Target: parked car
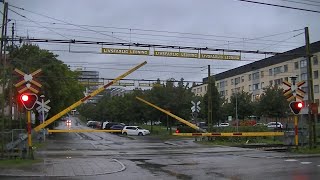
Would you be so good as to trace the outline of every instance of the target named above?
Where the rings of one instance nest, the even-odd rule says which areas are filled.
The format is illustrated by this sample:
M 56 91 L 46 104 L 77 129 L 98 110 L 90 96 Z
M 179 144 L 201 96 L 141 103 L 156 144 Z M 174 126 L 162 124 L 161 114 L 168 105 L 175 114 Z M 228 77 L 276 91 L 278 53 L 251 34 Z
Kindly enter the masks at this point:
M 231 125 L 228 123 L 221 123 L 217 126 L 220 127 L 227 127 Z
M 124 126 L 120 124 L 118 125 L 114 125 L 110 127 L 110 130 L 123 130 Z M 120 134 L 123 132 L 114 132 L 114 134 Z
M 267 127 L 270 128 L 278 128 L 282 129 L 283 127 L 283 125 L 279 122 L 269 122 L 268 124 L 267 122 Z
M 138 126 L 124 126 L 123 131 L 123 133 L 121 134 L 126 135 L 137 135 L 142 136 L 150 134 L 150 131 L 142 128 Z
M 95 128 L 100 128 L 101 125 L 100 122 L 96 121 L 88 121 L 87 124 L 88 127 Z

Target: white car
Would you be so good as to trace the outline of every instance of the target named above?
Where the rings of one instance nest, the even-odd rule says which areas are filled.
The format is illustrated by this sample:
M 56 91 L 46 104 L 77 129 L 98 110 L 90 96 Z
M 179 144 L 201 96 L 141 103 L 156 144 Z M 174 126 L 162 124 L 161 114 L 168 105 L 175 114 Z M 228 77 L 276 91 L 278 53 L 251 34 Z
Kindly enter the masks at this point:
M 138 126 L 125 126 L 123 129 L 123 133 L 121 134 L 126 135 L 135 135 L 142 136 L 150 134 L 150 131 L 142 128 Z
M 279 122 L 269 122 L 267 125 L 268 128 L 278 128 L 282 129 L 283 127 L 283 125 Z
M 231 125 L 228 123 L 221 123 L 220 122 L 219 127 L 227 127 Z

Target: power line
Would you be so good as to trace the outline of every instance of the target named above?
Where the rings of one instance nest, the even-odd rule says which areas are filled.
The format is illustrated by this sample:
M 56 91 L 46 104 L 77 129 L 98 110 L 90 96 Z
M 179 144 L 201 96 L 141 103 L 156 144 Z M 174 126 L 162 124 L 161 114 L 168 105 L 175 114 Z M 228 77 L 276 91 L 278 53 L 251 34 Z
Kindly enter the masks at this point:
M 320 11 L 313 10 L 307 9 L 299 8 L 288 6 L 273 4 L 260 2 L 247 0 L 236 0 L 239 1 L 250 3 L 258 4 L 262 5 L 266 5 L 271 6 L 284 8 L 298 10 L 311 12 L 320 13 Z
M 295 1 L 291 0 L 279 0 L 281 1 L 290 2 L 298 4 L 302 4 L 312 6 L 320 6 L 320 5 L 313 4 L 302 2 Z M 319 2 L 318 1 L 318 3 L 319 3 Z
M 84 27 L 71 23 L 61 20 L 54 18 L 41 14 L 30 11 L 23 8 L 17 7 L 18 6 L 8 5 L 18 9 L 26 11 L 30 13 L 31 13 L 41 16 L 51 19 L 55 20 L 56 21 L 62 22 L 67 24 L 70 25 L 78 27 L 94 32 L 104 35 L 117 39 L 123 41 L 127 42 L 129 41 L 125 40 L 115 37 L 113 37 L 107 34 L 101 33 L 97 31 Z
M 9 8 L 8 7 L 9 10 L 26 19 L 27 19 L 32 22 L 46 29 L 59 35 L 65 38 L 69 38 L 68 37 L 64 35 L 54 31 L 48 28 L 43 26 L 40 24 L 30 19 L 25 16 L 20 14 L 21 13 L 18 13 L 15 11 Z
M 284 42 L 288 40 L 296 37 L 300 35 L 304 34 L 304 32 L 297 34 L 282 41 Z M 279 44 L 283 42 L 279 42 L 279 43 L 274 44 L 266 47 L 260 50 L 264 50 L 268 48 Z
M 205 34 L 187 33 L 178 32 L 164 31 L 152 30 L 134 29 L 130 29 L 133 30 L 145 31 L 158 32 L 165 32 L 171 34 L 169 33 L 184 34 L 192 35 L 207 36 L 218 37 L 227 38 L 240 39 L 244 39 L 244 38 L 229 36 L 221 36 L 209 34 Z M 117 33 L 122 34 L 133 34 L 140 35 L 153 36 L 170 37 L 185 38 L 189 38 L 191 37 L 172 36 L 167 35 L 163 35 L 151 34 L 126 32 L 114 31 L 98 31 L 101 32 Z M 81 31 L 85 31 L 87 30 L 79 29 L 74 29 L 59 27 L 53 27 L 51 28 L 58 29 L 74 30 Z M 98 26 L 90 26 L 91 27 L 95 27 L 112 28 L 129 30 L 129 28 L 118 28 L 114 27 Z M 274 42 L 278 42 L 275 40 L 263 40 L 262 37 L 260 38 L 253 38 L 250 40 L 255 40 L 260 39 L 260 41 L 265 41 Z M 198 38 L 194 37 L 191 39 L 205 39 L 219 41 L 228 41 L 226 40 L 213 39 L 203 38 Z M 243 42 L 241 41 L 234 41 L 228 40 L 231 42 Z M 49 23 L 51 22 L 38 22 L 41 23 Z M 88 26 L 90 25 L 79 25 L 82 26 Z M 296 45 L 296 42 L 287 42 L 290 43 L 295 43 Z M 291 31 L 287 32 L 282 33 L 290 33 Z M 269 35 L 270 37 L 273 36 L 273 35 Z M 53 24 L 58 24 L 56 23 L 51 23 Z M 280 34 L 275 34 L 275 35 L 279 35 Z M 33 27 L 31 26 L 30 26 L 28 27 Z M 19 21 L 18 19 L 17 21 Z M 268 37 L 267 35 L 266 37 Z
M 212 39 L 208 38 L 190 37 L 171 36 L 165 35 L 146 34 L 136 33 L 131 33 L 131 34 L 146 36 L 156 36 L 163 37 L 176 38 L 187 39 L 200 40 L 217 41 L 221 41 L 225 42 L 228 40 Z M 232 43 L 224 44 L 217 44 L 218 46 L 223 45 L 227 45 L 239 43 L 244 43 L 242 42 L 256 40 L 268 37 L 276 36 L 292 32 L 298 31 L 299 30 L 295 30 L 291 31 L 269 35 L 266 36 L 249 39 L 247 39 L 244 41 L 227 41 Z M 133 37 L 131 38 L 140 39 L 155 40 L 164 41 L 168 41 L 166 40 L 149 38 L 136 37 Z M 78 29 L 60 28 L 51 27 L 53 28 L 51 29 L 58 29 L 73 30 L 78 30 L 82 31 L 84 30 Z M 255 42 L 251 42 L 249 43 L 253 44 L 270 45 L 270 44 Z M 75 37 L 83 37 L 88 38 L 97 39 L 99 38 L 88 37 L 84 36 L 78 36 L 72 35 Z M 122 32 L 114 32 L 112 33 L 125 34 L 130 34 L 130 33 Z M 261 40 L 263 41 L 278 42 L 280 41 L 274 40 Z M 36 26 L 24 26 L 27 27 L 38 27 Z M 110 31 L 98 31 L 101 32 L 112 32 Z M 187 42 L 185 41 L 177 41 L 180 42 Z M 124 37 L 126 36 L 121 36 Z M 290 43 L 289 41 L 288 43 Z M 292 47 L 291 45 L 290 47 Z
M 108 45 L 120 46 L 135 47 L 139 47 L 148 48 L 146 47 L 153 48 L 158 48 L 163 49 L 161 48 L 171 49 L 186 50 L 207 51 L 233 52 L 237 53 L 266 54 L 270 54 L 275 55 L 280 53 L 276 52 L 267 52 L 256 50 L 258 51 L 242 50 L 223 49 L 217 48 L 202 47 L 184 46 L 167 45 L 155 44 L 135 43 L 124 43 L 112 42 L 96 41 L 92 41 L 74 40 L 76 39 L 70 40 L 49 39 L 28 38 L 13 38 L 12 41 L 23 41 L 45 43 L 55 43 L 76 44 L 90 44 L 101 45 L 105 45 L 110 46 Z M 8 39 L 6 38 L 0 38 L 3 39 Z

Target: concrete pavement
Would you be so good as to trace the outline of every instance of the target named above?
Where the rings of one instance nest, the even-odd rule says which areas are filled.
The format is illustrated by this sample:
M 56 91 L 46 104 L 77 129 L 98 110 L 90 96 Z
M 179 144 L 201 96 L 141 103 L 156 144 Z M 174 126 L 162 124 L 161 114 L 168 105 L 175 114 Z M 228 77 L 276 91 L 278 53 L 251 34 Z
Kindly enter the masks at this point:
M 95 158 L 89 157 L 90 158 L 84 157 L 75 157 L 77 158 L 69 157 L 63 158 L 45 158 L 42 163 L 33 164 L 32 167 L 15 169 L 0 169 L 0 177 L 6 177 L 4 176 L 15 177 L 21 177 L 19 176 L 28 177 L 63 177 L 86 176 L 94 176 L 99 175 L 110 174 L 120 172 L 126 169 L 125 165 L 119 161 L 115 159 L 110 159 L 102 157 L 93 157 Z

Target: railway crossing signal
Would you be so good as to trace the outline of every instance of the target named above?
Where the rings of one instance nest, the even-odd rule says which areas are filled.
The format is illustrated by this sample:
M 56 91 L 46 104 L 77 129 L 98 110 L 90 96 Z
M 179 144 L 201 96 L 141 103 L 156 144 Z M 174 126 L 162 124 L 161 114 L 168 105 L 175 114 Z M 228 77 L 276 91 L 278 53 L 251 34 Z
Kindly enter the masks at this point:
M 299 115 L 299 113 L 303 107 L 304 106 L 302 102 L 291 102 L 289 105 L 289 106 L 293 113 L 297 115 L 298 113 Z
M 20 98 L 21 102 L 27 110 L 29 110 L 33 109 L 33 108 L 35 104 L 38 99 L 38 96 L 36 94 L 30 93 L 25 93 L 21 95 Z

